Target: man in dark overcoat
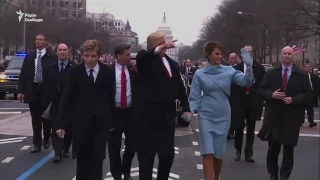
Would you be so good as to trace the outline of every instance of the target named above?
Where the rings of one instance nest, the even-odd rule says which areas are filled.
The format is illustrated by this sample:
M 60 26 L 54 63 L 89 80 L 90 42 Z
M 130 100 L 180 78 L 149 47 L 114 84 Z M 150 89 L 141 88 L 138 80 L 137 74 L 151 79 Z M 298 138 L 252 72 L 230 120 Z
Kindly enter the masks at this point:
M 96 40 L 87 40 L 80 48 L 81 54 L 84 62 L 76 66 L 70 70 L 68 79 L 61 98 L 58 116 L 57 120 L 60 120 L 59 127 L 56 127 L 56 132 L 59 137 L 63 139 L 65 135 L 65 131 L 69 123 L 71 122 L 73 140 L 72 147 L 72 157 L 77 159 L 76 176 L 76 180 L 101 180 L 103 172 L 103 163 L 106 153 L 106 147 L 112 123 L 112 119 L 114 111 L 114 95 L 115 77 L 114 73 L 110 68 L 98 61 L 102 54 L 102 46 L 100 42 Z M 70 119 L 70 109 L 72 111 L 72 115 Z
M 307 74 L 300 68 L 292 64 L 293 60 L 293 49 L 288 46 L 282 49 L 281 57 L 282 59 L 282 64 L 271 69 L 267 72 L 259 87 L 259 92 L 263 97 L 266 103 L 263 124 L 258 136 L 260 139 L 268 141 L 269 147 L 267 155 L 267 168 L 270 175 L 269 180 L 279 180 L 279 173 L 278 158 L 282 145 L 283 147 L 283 159 L 280 171 L 281 180 L 286 180 L 290 177 L 294 162 L 294 147 L 297 146 L 301 123 L 304 118 L 305 104 L 309 93 L 311 93 L 311 90 Z
M 261 64 L 254 60 L 253 63 L 253 68 L 252 66 L 255 82 L 251 87 L 242 87 L 232 83 L 231 94 L 231 110 L 232 124 L 235 131 L 235 137 L 234 146 L 236 150 L 235 161 L 239 161 L 241 158 L 243 142 L 244 130 L 246 126 L 246 143 L 244 151 L 245 159 L 248 162 L 254 163 L 253 152 L 253 146 L 254 142 L 255 130 L 256 121 L 261 119 L 263 108 L 263 98 L 257 93 L 259 85 L 263 78 L 265 74 L 265 68 Z M 246 69 L 246 65 L 242 62 L 234 66 L 235 69 L 245 73 Z M 253 51 L 252 46 L 248 45 L 244 47 L 248 51 L 253 58 Z

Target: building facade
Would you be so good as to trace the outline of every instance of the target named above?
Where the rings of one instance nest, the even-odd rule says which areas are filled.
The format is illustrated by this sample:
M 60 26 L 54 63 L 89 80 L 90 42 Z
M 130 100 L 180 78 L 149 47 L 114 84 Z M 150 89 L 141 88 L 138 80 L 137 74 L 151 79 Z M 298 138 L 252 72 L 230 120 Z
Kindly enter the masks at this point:
M 21 0 L 26 3 L 27 7 L 33 7 L 35 8 L 42 7 L 44 12 L 48 12 L 54 17 L 60 18 L 63 19 L 78 19 L 85 18 L 86 6 L 86 1 L 88 0 Z
M 320 62 L 320 37 L 317 35 L 313 34 L 309 34 L 304 36 L 295 43 L 294 45 L 298 47 L 302 47 L 304 48 L 304 52 L 298 53 L 294 55 L 294 63 L 300 66 L 307 62 L 311 63 L 313 67 L 319 68 Z M 273 47 L 272 50 L 271 55 L 265 58 L 271 63 L 277 63 L 281 61 L 280 56 L 282 47 L 278 47 L 278 51 L 276 47 Z
M 97 31 L 108 31 L 113 39 L 120 40 L 121 40 L 126 43 L 131 45 L 136 46 L 139 44 L 138 38 L 138 34 L 135 32 L 133 32 L 130 23 L 128 19 L 126 23 L 125 23 L 121 20 L 116 19 L 113 14 L 107 13 L 88 13 L 87 12 L 86 17 L 92 20 L 94 25 L 94 29 Z

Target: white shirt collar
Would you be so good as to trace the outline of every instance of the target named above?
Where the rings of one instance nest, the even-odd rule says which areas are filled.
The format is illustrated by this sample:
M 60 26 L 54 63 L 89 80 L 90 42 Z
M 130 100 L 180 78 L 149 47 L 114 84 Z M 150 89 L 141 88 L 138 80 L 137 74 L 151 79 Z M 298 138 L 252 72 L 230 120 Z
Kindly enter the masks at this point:
M 97 62 L 94 68 L 89 68 L 85 63 L 85 65 L 86 71 L 89 72 L 90 70 L 91 69 L 95 70 L 94 71 L 94 72 L 98 72 L 99 68 L 99 66 L 98 62 Z
M 116 62 L 115 63 L 115 67 L 118 69 L 122 69 L 123 66 Z M 124 66 L 125 69 L 128 67 Z
M 38 49 L 37 50 L 37 57 L 39 54 L 39 52 L 41 52 L 41 58 L 45 53 L 46 55 L 46 49 L 45 48 L 40 51 Z

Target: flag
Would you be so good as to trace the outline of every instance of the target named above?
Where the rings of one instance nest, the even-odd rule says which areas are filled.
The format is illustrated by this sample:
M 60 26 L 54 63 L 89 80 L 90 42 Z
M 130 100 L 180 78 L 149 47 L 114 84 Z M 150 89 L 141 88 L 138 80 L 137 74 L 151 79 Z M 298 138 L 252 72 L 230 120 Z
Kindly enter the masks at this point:
M 292 46 L 295 56 L 297 54 L 303 54 L 301 53 L 305 52 L 306 48 L 307 48 L 307 44 L 304 44 L 302 45 L 300 47 L 295 45 Z

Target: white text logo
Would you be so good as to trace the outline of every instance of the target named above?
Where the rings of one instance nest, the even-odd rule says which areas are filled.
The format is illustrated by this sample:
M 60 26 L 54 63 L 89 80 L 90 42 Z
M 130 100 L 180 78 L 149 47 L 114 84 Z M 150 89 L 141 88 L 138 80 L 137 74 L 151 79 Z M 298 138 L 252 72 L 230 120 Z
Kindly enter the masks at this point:
M 19 22 L 21 22 L 21 21 L 24 15 L 24 21 L 27 22 L 43 22 L 43 19 L 37 19 L 37 15 L 33 13 L 32 14 L 24 13 L 20 10 L 15 13 L 17 13 Z

